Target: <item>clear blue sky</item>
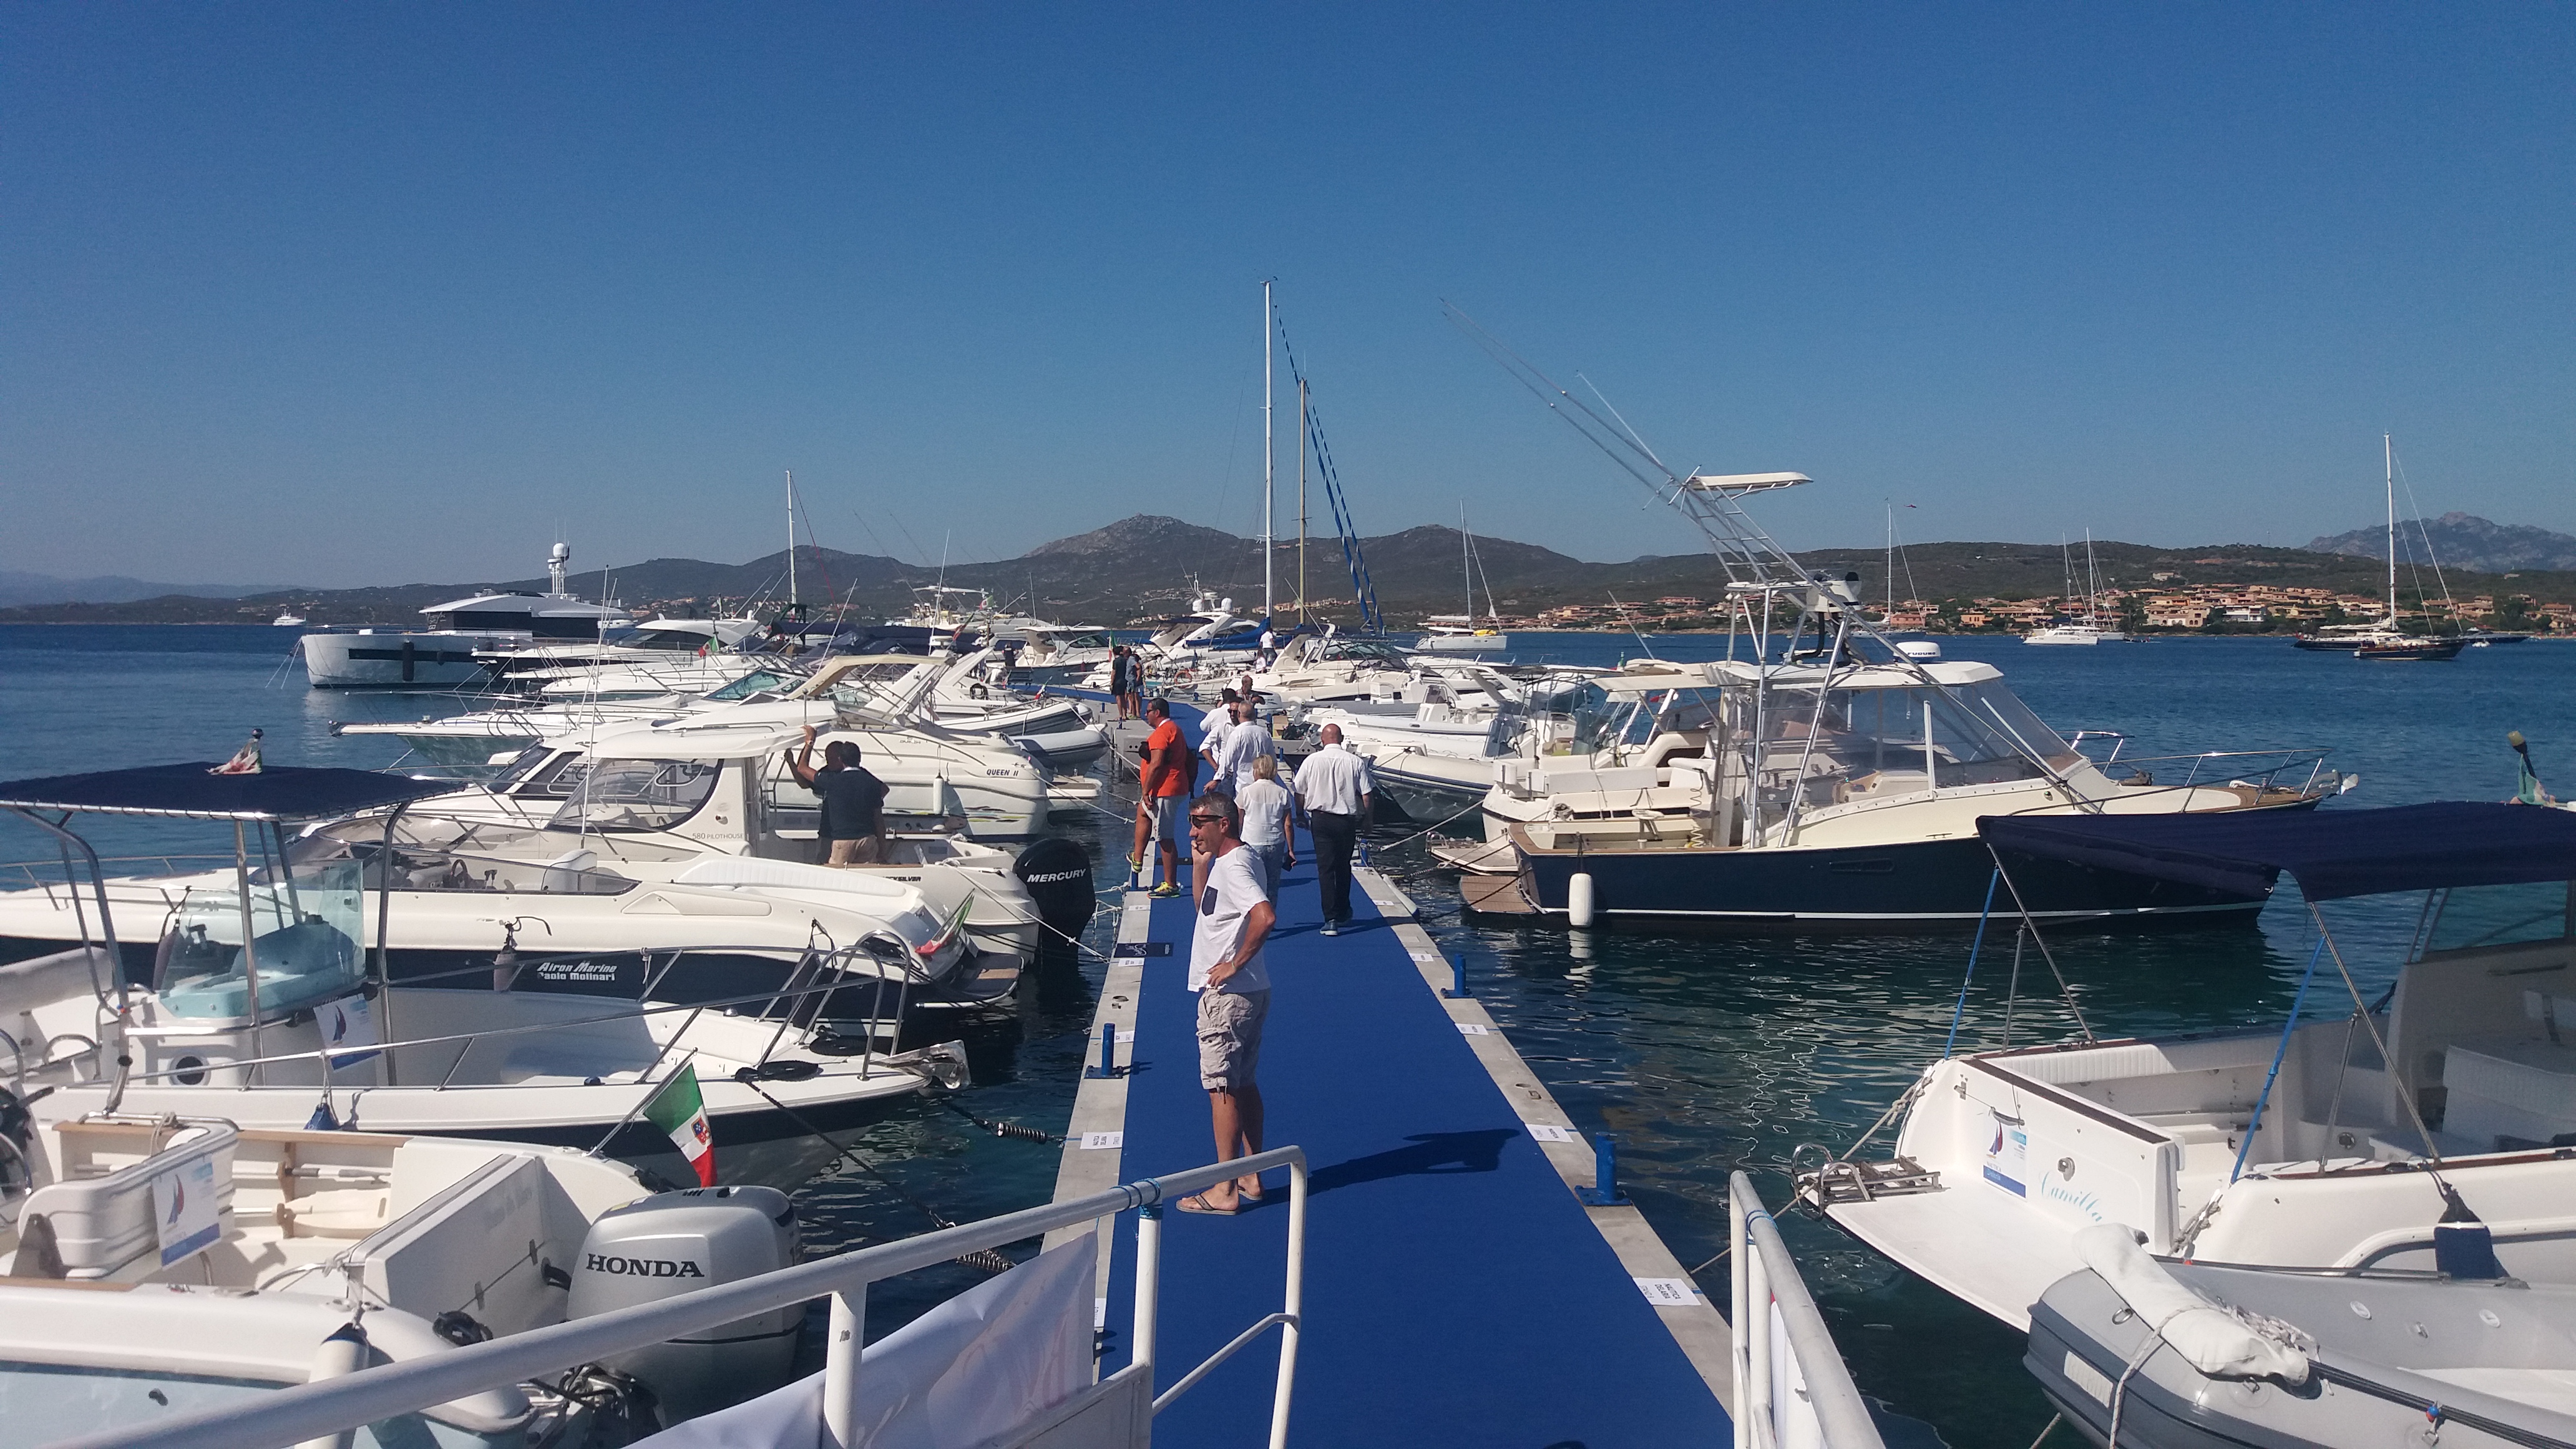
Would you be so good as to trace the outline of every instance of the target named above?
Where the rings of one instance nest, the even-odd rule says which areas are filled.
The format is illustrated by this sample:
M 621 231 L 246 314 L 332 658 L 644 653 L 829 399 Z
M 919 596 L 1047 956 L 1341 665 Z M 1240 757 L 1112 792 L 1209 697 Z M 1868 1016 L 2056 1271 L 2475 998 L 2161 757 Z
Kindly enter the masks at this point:
M 1547 416 L 1441 317 L 1446 296 L 1564 381 L 1588 374 L 1676 466 L 1804 470 L 1818 481 L 1762 515 L 1793 545 L 1874 542 L 1892 496 L 1910 537 L 2299 542 L 2376 518 L 2380 431 L 2391 430 L 2422 504 L 2576 532 L 2576 12 L 2566 5 L 769 6 L 17 4 L 0 14 L 0 567 L 192 581 L 398 582 L 529 575 L 560 525 L 587 566 L 672 554 L 737 561 L 780 546 L 779 471 L 794 468 L 826 545 L 991 558 L 1141 510 L 1256 531 L 1260 278 L 1272 275 L 1365 531 L 1452 520 L 1595 559 L 1688 550 L 1688 533 Z M 1295 463 L 1283 384 L 1281 475 Z

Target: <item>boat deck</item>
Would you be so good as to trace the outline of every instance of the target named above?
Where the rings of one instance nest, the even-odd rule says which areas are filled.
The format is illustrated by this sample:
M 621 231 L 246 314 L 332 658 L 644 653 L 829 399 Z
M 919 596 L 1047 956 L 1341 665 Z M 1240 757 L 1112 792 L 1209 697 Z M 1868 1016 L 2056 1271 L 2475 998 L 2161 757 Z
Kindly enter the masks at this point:
M 1593 1152 L 1474 999 L 1443 1000 L 1451 973 L 1398 890 L 1362 870 L 1351 932 L 1321 937 L 1319 891 L 1307 856 L 1281 886 L 1281 923 L 1267 951 L 1275 995 L 1260 1066 L 1270 1146 L 1302 1145 L 1311 1165 L 1304 1317 L 1291 1434 L 1301 1445 L 1637 1446 L 1726 1441 L 1727 1324 L 1633 1207 L 1586 1207 L 1575 1194 L 1593 1185 Z M 1195 998 L 1185 989 L 1191 904 L 1129 892 L 1096 1026 L 1116 1025 L 1120 1074 L 1081 1084 L 1059 1178 L 1058 1201 L 1212 1158 L 1209 1109 L 1196 1074 Z M 1158 1392 L 1278 1304 L 1285 1253 L 1285 1185 L 1272 1184 L 1267 1202 L 1230 1218 L 1165 1212 Z M 1237 1355 L 1157 1416 L 1156 1433 L 1178 1443 L 1262 1443 L 1278 1364 L 1275 1332 Z M 1102 1286 L 1106 1374 L 1127 1362 L 1133 1285 L 1133 1224 L 1118 1220 Z

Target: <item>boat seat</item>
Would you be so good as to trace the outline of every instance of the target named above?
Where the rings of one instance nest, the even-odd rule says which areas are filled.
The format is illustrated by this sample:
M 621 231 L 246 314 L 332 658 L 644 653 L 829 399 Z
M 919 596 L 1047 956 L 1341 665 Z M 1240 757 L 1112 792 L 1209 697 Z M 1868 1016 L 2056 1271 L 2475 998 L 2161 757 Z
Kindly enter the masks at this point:
M 2443 1132 L 2489 1151 L 2531 1146 L 2576 1145 L 2576 1046 L 2544 1039 L 2492 1037 L 2453 1042 L 2445 1049 L 2442 1082 L 2447 1091 Z

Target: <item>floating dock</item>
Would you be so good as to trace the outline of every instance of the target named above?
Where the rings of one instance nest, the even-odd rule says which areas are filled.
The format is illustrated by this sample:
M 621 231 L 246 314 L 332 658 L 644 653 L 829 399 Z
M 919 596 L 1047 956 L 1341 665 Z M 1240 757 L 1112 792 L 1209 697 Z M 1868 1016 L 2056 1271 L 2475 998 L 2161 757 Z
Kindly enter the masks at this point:
M 1730 1440 L 1728 1325 L 1633 1206 L 1588 1206 L 1596 1153 L 1473 998 L 1446 999 L 1453 973 L 1400 891 L 1373 871 L 1359 871 L 1352 928 L 1325 938 L 1311 854 L 1286 875 L 1267 958 L 1274 994 L 1259 1065 L 1268 1147 L 1302 1146 L 1311 1165 L 1302 1318 L 1291 1444 L 1617 1449 Z M 1129 891 L 1093 1031 L 1093 1062 L 1103 1028 L 1115 1029 L 1114 1073 L 1081 1083 L 1060 1171 L 1057 1202 L 1214 1159 L 1210 1112 L 1198 1076 L 1194 1001 L 1186 982 L 1193 902 Z M 1229 1218 L 1164 1212 L 1157 1393 L 1278 1305 L 1286 1248 L 1286 1190 L 1274 1181 L 1265 1202 Z M 1265 1443 L 1278 1361 L 1276 1332 L 1238 1353 L 1156 1417 L 1157 1433 L 1179 1444 Z M 1107 1222 L 1100 1293 L 1104 1376 L 1127 1363 L 1135 1259 L 1132 1221 Z

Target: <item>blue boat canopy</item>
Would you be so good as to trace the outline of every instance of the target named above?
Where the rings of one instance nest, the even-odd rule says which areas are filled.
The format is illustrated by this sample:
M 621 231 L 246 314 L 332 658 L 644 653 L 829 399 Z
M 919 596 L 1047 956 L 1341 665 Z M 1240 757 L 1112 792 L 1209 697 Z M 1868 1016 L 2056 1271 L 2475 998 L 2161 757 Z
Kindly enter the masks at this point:
M 2184 815 L 1998 816 L 1979 819 L 1979 832 L 1994 848 L 2228 891 L 2262 894 L 2280 871 L 2290 873 L 2311 901 L 2441 888 L 2576 880 L 2576 812 L 2510 804 L 2438 802 L 2389 808 L 2207 813 Z
M 341 768 L 272 767 L 253 774 L 216 775 L 216 762 L 196 762 L 77 774 L 0 783 L 0 809 L 129 815 L 212 820 L 281 821 L 329 818 L 454 792 L 459 786 L 453 781 L 422 780 L 365 770 Z

